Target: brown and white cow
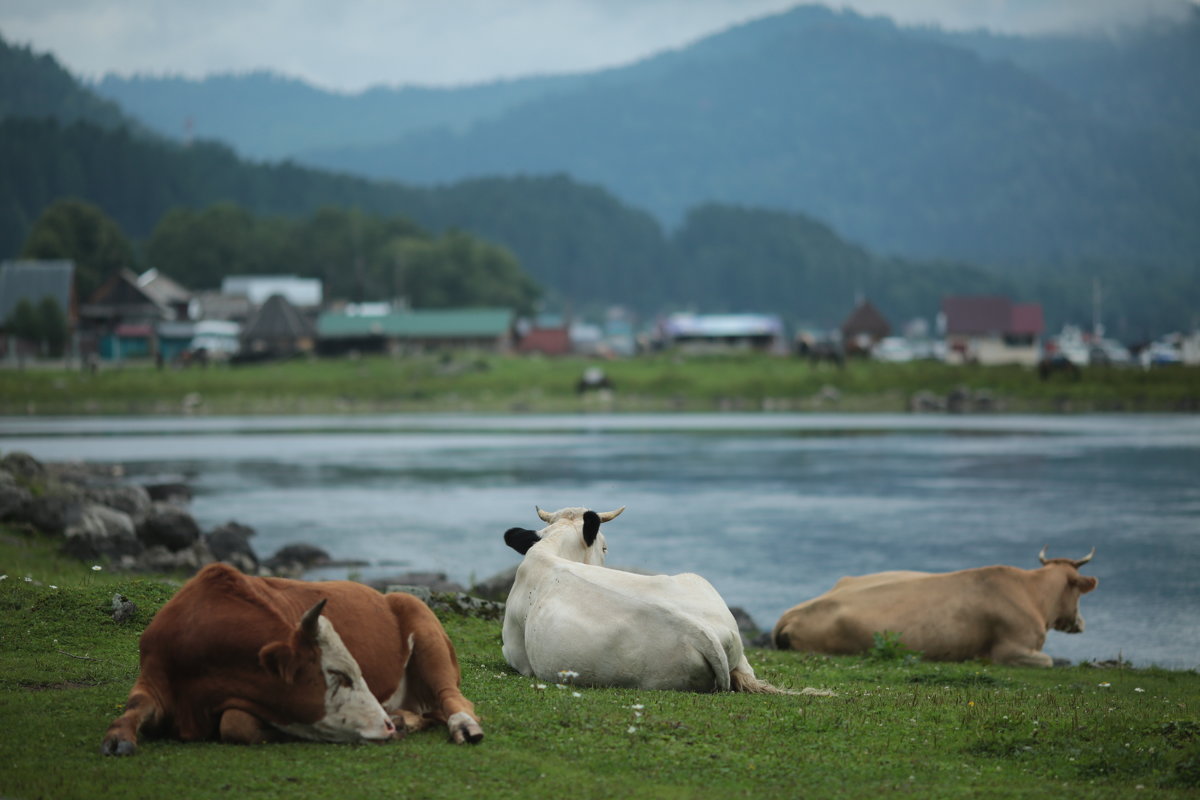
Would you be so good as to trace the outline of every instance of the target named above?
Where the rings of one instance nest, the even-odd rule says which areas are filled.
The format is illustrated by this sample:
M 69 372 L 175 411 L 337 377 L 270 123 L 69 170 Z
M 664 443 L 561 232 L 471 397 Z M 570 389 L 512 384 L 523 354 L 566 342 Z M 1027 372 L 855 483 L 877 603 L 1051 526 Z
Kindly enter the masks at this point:
M 334 742 L 390 739 L 397 735 L 396 724 L 413 731 L 439 722 L 447 725 L 454 742 L 478 742 L 483 735 L 472 704 L 459 691 L 460 672 L 453 646 L 435 615 L 419 599 L 407 594 L 382 594 L 362 584 L 346 581 L 312 582 L 247 576 L 224 564 L 211 564 L 199 572 L 158 612 L 140 639 L 140 674 L 128 697 L 126 711 L 111 724 L 102 742 L 102 754 L 132 755 L 141 731 L 190 741 L 211 739 L 246 744 L 292 738 Z
M 862 654 L 874 645 L 874 633 L 897 632 L 901 643 L 931 660 L 954 661 L 989 657 L 994 663 L 1047 667 L 1054 661 L 1040 650 L 1050 629 L 1071 633 L 1082 633 L 1085 623 L 1078 609 L 1080 596 L 1097 588 L 1098 579 L 1080 574 L 1078 569 L 1093 558 L 1095 550 L 1083 559 L 1045 558 L 1046 547 L 1038 556 L 1042 566 L 1033 570 L 997 565 L 946 573 L 888 572 L 841 578 L 829 592 L 786 611 L 774 627 L 773 640 L 778 648 L 834 654 Z

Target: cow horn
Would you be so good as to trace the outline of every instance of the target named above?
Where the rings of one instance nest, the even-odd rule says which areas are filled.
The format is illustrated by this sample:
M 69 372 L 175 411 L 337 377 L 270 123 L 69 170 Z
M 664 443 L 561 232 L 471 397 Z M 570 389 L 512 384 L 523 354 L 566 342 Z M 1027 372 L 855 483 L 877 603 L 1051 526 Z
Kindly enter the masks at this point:
M 551 522 L 551 513 L 543 511 L 540 507 L 535 505 L 535 507 L 537 514 L 541 520 L 547 523 Z
M 1048 545 L 1044 545 L 1038 556 L 1039 561 L 1043 565 L 1047 564 L 1046 552 L 1048 548 Z
M 1088 555 L 1081 559 L 1073 562 L 1071 563 L 1077 568 L 1081 567 L 1091 561 L 1095 554 L 1095 548 L 1093 547 Z
M 316 640 L 318 632 L 318 620 L 327 602 L 327 598 L 322 598 L 304 614 L 300 622 L 299 628 L 304 635 L 311 639 Z
M 620 515 L 625 509 L 625 505 L 613 511 L 607 512 L 602 512 L 598 514 L 599 518 L 602 523 L 608 522 Z

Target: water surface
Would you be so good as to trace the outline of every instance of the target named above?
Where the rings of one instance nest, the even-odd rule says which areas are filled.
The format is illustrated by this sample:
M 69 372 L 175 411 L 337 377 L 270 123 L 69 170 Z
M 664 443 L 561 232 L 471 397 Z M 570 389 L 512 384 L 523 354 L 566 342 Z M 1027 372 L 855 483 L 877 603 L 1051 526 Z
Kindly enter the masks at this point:
M 624 515 L 606 526 L 610 563 L 663 572 L 695 571 L 710 579 L 731 605 L 743 605 L 764 628 L 792 605 L 827 590 L 839 576 L 891 569 L 950 570 L 996 563 L 1032 567 L 1043 544 L 1052 556 L 1083 557 L 1094 545 L 1097 558 L 1083 570 L 1100 578 L 1100 588 L 1082 601 L 1088 631 L 1078 636 L 1050 633 L 1046 652 L 1073 660 L 1123 657 L 1140 665 L 1200 667 L 1200 479 L 1200 418 L 1179 416 L 964 416 L 715 414 L 711 415 L 419 415 L 185 418 L 0 418 L 0 449 L 23 449 L 44 460 L 121 461 L 133 480 L 186 480 L 196 492 L 192 510 L 204 529 L 232 519 L 257 529 L 254 547 L 264 557 L 288 542 L 308 541 L 340 558 L 367 560 L 366 576 L 431 569 L 466 584 L 515 564 L 520 557 L 502 544 L 502 532 L 510 526 L 540 527 L 533 509 L 580 505 L 605 510 L 627 505 Z

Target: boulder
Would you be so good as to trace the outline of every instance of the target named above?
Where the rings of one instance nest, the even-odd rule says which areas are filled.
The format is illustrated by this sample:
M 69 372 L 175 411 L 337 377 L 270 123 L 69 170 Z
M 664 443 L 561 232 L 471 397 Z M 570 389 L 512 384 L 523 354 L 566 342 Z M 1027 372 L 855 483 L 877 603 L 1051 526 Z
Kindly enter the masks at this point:
M 18 516 L 20 511 L 32 498 L 31 492 L 19 484 L 13 474 L 5 470 L 0 469 L 0 520 L 11 520 Z
M 273 574 L 278 575 L 299 577 L 305 571 L 313 567 L 328 565 L 333 561 L 326 551 L 316 546 L 305 543 L 297 543 L 284 546 L 262 564 Z
M 136 525 L 140 525 L 146 518 L 152 507 L 151 498 L 143 487 L 130 485 L 117 485 L 113 486 L 90 487 L 83 490 L 86 497 L 95 503 L 101 504 L 129 515 Z
M 162 545 L 151 546 L 135 559 L 124 559 L 120 566 L 137 571 L 164 572 L 181 571 L 193 574 L 202 567 L 216 560 L 208 546 L 202 539 L 197 539 L 185 548 L 171 550 Z
M 13 516 L 12 521 L 28 523 L 43 533 L 54 536 L 62 536 L 68 527 L 79 522 L 83 509 L 89 502 L 85 493 L 79 487 L 61 484 L 53 484 L 41 493 L 31 493 L 31 496 Z
M 510 568 L 477 583 L 471 587 L 470 592 L 473 595 L 495 601 L 505 601 L 514 582 L 519 563 Z
M 246 574 L 253 575 L 258 574 L 259 560 L 248 540 L 256 533 L 251 527 L 230 521 L 215 528 L 204 535 L 204 540 L 216 560 L 230 564 Z
M 151 500 L 158 502 L 166 502 L 181 505 L 187 505 L 192 499 L 192 492 L 190 487 L 186 484 L 178 482 L 164 482 L 144 485 L 144 488 Z
M 43 480 L 46 473 L 44 466 L 28 453 L 20 451 L 13 451 L 0 458 L 0 469 L 9 472 L 21 482 L 26 483 Z
M 180 551 L 193 545 L 201 539 L 201 531 L 190 513 L 172 504 L 160 502 L 154 502 L 137 529 L 138 538 L 149 548 L 160 546 L 171 552 Z
M 96 503 L 91 503 L 83 507 L 77 521 L 65 528 L 62 549 L 66 554 L 81 560 L 106 559 L 115 562 L 125 557 L 136 557 L 142 552 L 143 547 L 137 536 L 134 524 L 128 514 Z

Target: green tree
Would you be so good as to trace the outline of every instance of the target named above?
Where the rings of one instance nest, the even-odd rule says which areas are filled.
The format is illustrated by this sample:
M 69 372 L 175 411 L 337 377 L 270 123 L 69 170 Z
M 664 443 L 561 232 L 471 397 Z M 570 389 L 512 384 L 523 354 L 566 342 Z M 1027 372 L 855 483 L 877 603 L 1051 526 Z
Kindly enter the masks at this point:
M 21 342 L 37 344 L 42 340 L 41 321 L 33 304 L 26 298 L 22 298 L 15 306 L 5 321 L 5 327 L 10 334 Z M 17 348 L 18 355 L 23 364 L 23 350 L 18 343 Z
M 67 341 L 68 327 L 66 314 L 57 301 L 52 296 L 46 295 L 37 306 L 36 314 L 38 318 L 39 336 L 40 340 L 45 346 L 47 355 L 54 357 L 60 357 L 63 353 Z
M 35 222 L 22 248 L 22 257 L 37 259 L 69 259 L 75 262 L 77 295 L 86 300 L 111 274 L 134 265 L 134 249 L 118 225 L 96 206 L 80 200 L 68 199 L 52 203 Z

